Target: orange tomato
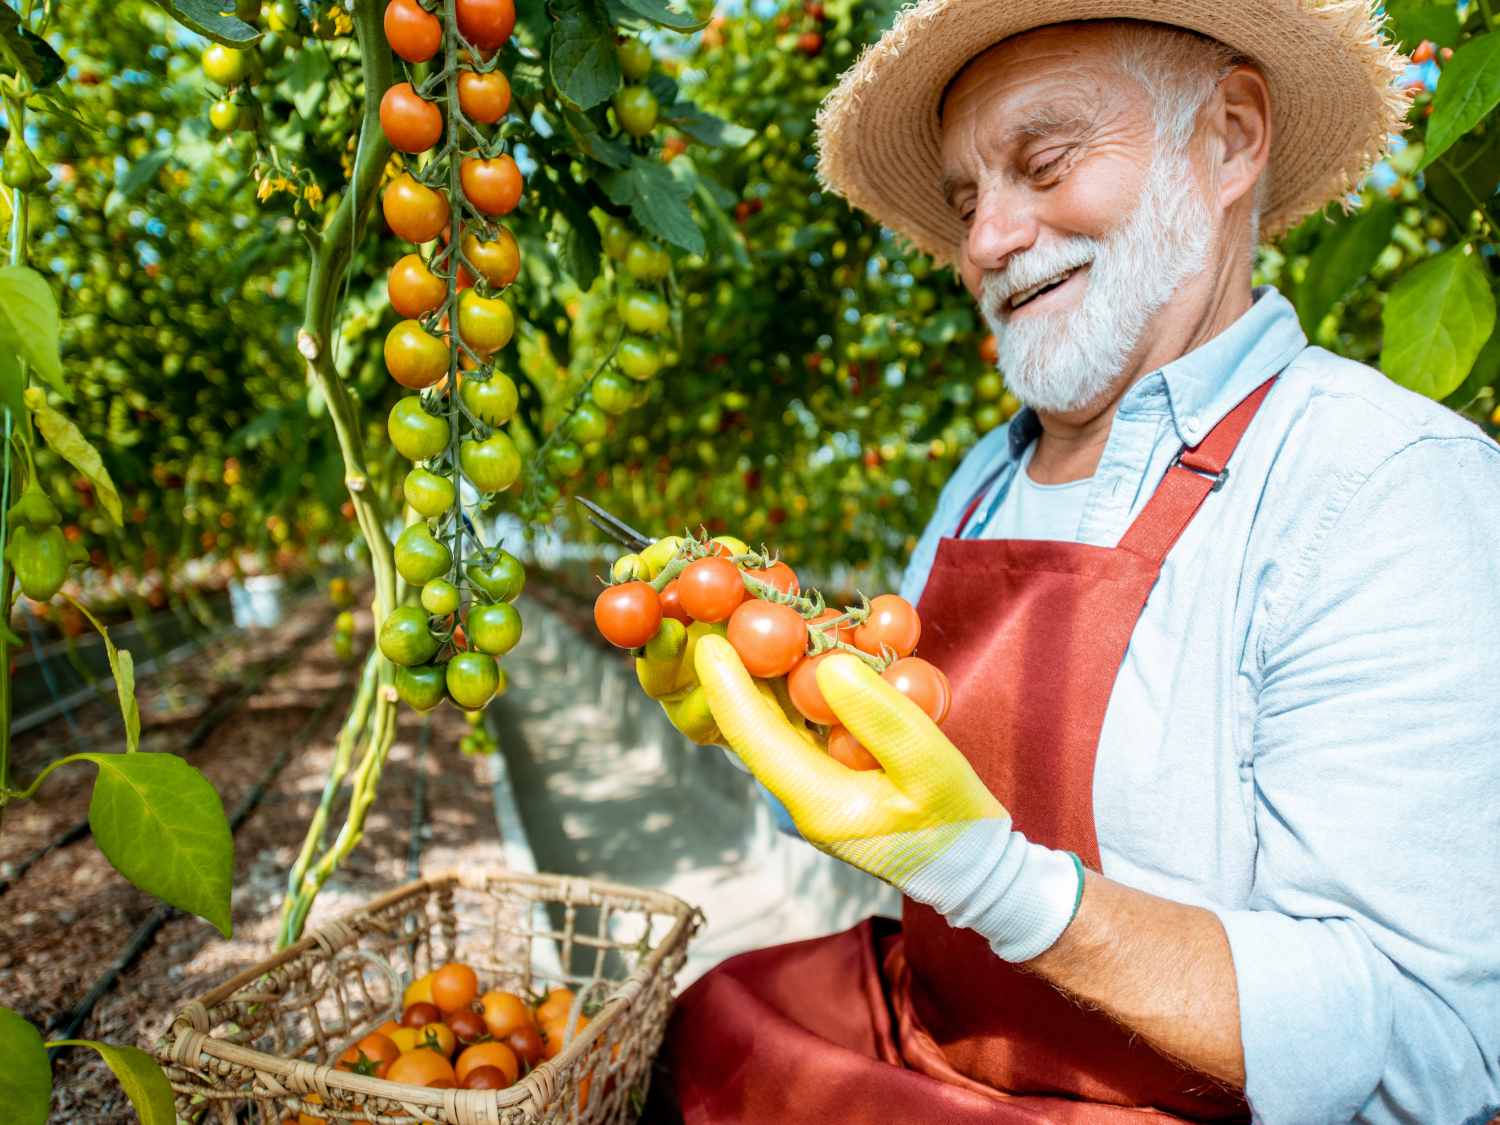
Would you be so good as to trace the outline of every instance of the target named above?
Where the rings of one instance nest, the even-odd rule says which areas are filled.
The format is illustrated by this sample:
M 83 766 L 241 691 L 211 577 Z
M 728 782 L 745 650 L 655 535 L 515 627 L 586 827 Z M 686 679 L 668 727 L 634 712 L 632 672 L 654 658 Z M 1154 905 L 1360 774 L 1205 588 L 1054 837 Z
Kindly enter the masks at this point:
M 454 963 L 443 966 L 435 975 L 432 984 L 433 1001 L 443 1013 L 448 1014 L 470 1007 L 478 993 L 478 978 L 474 970 L 466 964 Z M 459 321 L 462 327 L 462 313 Z
M 442 29 L 439 20 L 420 6 L 415 0 L 391 0 L 385 10 L 383 24 L 386 37 L 395 53 L 410 63 L 422 62 L 433 57 L 441 47 Z
M 507 153 L 491 159 L 465 158 L 460 165 L 460 179 L 463 191 L 472 205 L 484 214 L 503 215 L 513 210 L 520 201 L 523 189 L 523 179 L 514 159 Z
M 299 1112 L 296 1121 L 297 1125 L 327 1125 L 327 1119 L 315 1116 L 306 1112 Z M 307 1103 L 314 1104 L 321 1104 L 321 1097 L 314 1092 L 303 1096 L 302 1100 Z
M 858 771 L 882 769 L 880 762 L 843 726 L 835 726 L 828 732 L 827 751 L 829 755 L 850 769 Z
M 482 1016 L 491 1036 L 497 1039 L 505 1039 L 513 1030 L 533 1026 L 533 1018 L 524 1000 L 515 994 L 501 991 L 488 991 L 480 999 Z
M 484 124 L 493 124 L 501 120 L 508 111 L 511 99 L 511 89 L 506 76 L 498 71 L 483 74 L 471 71 L 461 71 L 458 80 L 459 103 L 462 111 L 470 120 Z
M 482 51 L 489 52 L 501 47 L 511 36 L 516 20 L 515 0 L 456 0 L 456 19 L 459 31 L 468 42 Z
M 566 1045 L 579 1035 L 590 1021 L 588 1017 L 580 1014 L 575 1025 L 570 1028 L 567 1015 L 563 1014 L 542 1022 L 541 1029 L 544 1044 L 543 1055 L 544 1059 L 552 1059 L 562 1052 Z
M 418 244 L 427 242 L 437 237 L 448 225 L 450 214 L 447 200 L 442 194 L 420 183 L 408 173 L 403 172 L 394 178 L 384 190 L 382 197 L 382 210 L 389 228 L 400 238 Z M 432 974 L 428 974 L 421 980 L 429 980 Z
M 345 1051 L 339 1060 L 338 1068 L 356 1073 L 378 1076 L 383 1066 L 399 1056 L 401 1050 L 390 1037 L 380 1031 L 366 1036 Z
M 387 1019 L 376 1029 L 376 1033 L 389 1037 L 395 1031 L 399 1030 L 402 1026 L 398 1021 Z
M 489 284 L 496 288 L 504 288 L 514 281 L 520 270 L 520 251 L 515 239 L 509 230 L 500 227 L 495 238 L 490 241 L 483 241 L 474 233 L 466 231 L 461 243 L 463 255 Z
M 558 987 L 549 990 L 544 999 L 536 1006 L 535 1017 L 539 1024 L 549 1022 L 559 1016 L 566 1017 L 570 1011 L 574 1000 L 574 991 L 565 987 Z
M 491 1041 L 467 1047 L 459 1056 L 455 1064 L 455 1073 L 459 1082 L 463 1083 L 471 1072 L 477 1068 L 485 1066 L 497 1067 L 506 1073 L 509 1084 L 516 1082 L 520 1072 L 519 1060 L 510 1047 L 503 1043 Z
M 434 275 L 418 253 L 404 255 L 392 267 L 388 275 L 388 294 L 391 306 L 401 317 L 409 319 L 419 318 L 439 307 L 446 295 L 447 290 L 445 280 Z
M 453 1067 L 445 1057 L 435 1051 L 423 1048 L 404 1053 L 392 1063 L 386 1077 L 389 1081 L 406 1083 L 432 1088 L 456 1088 L 457 1082 Z
M 380 102 L 379 114 L 382 130 L 393 147 L 403 152 L 415 154 L 426 151 L 434 146 L 442 135 L 443 122 L 441 112 L 436 104 L 420 97 L 409 82 L 401 82 L 387 89 Z
M 454 1055 L 457 1047 L 457 1038 L 451 1029 L 446 1024 L 433 1022 L 416 1029 L 418 1033 L 418 1048 L 435 1050 L 449 1059 Z

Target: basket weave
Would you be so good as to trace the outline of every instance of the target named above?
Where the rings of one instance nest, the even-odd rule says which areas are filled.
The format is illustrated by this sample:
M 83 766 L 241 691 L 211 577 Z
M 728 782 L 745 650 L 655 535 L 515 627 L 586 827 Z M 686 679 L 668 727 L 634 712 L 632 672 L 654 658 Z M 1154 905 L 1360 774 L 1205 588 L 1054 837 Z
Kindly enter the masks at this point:
M 628 1122 L 638 1114 L 672 1001 L 675 976 L 685 959 L 688 940 L 703 920 L 696 909 L 665 893 L 554 875 L 446 873 L 407 885 L 337 919 L 181 1009 L 156 1051 L 175 1090 L 177 1115 L 186 1122 L 280 1122 L 303 1111 L 334 1123 L 480 1125 Z M 457 959 L 474 967 L 484 989 L 529 990 L 564 982 L 577 990 L 572 1019 L 591 995 L 605 1004 L 562 1052 L 504 1091 L 445 1090 L 395 1083 L 334 1069 L 341 1052 L 388 1018 L 399 1018 L 403 982 Z

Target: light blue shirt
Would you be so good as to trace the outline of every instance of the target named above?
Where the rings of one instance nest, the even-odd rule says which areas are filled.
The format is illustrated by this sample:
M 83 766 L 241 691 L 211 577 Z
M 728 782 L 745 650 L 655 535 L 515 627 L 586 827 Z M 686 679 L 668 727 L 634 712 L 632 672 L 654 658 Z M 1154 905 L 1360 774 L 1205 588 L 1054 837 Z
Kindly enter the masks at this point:
M 1250 311 L 1210 343 L 1143 379 L 1124 396 L 1085 503 L 1076 541 L 1115 547 L 1183 444 L 1191 445 L 1269 376 L 1283 372 L 1236 451 L 1225 488 L 1211 495 L 1168 557 L 1123 659 L 1101 734 L 1094 780 L 1095 819 L 1105 875 L 1153 894 L 1213 910 L 1223 922 L 1234 959 L 1250 1102 L 1256 1120 L 1291 1125 L 1346 1121 L 1484 1124 L 1500 1107 L 1500 449 L 1472 424 L 1363 366 L 1308 345 L 1289 302 L 1264 288 Z M 920 597 L 937 548 L 984 477 L 1002 471 L 967 533 L 982 536 L 1037 425 L 1026 410 L 978 444 L 951 479 L 905 573 L 904 596 Z
M 989 539 L 1076 541 L 1089 495 L 1090 479 L 1084 479 L 1058 484 L 1041 484 L 1031 478 L 1029 468 L 1037 446 L 1033 441 L 1025 450 L 993 515 L 983 527 L 983 537 Z

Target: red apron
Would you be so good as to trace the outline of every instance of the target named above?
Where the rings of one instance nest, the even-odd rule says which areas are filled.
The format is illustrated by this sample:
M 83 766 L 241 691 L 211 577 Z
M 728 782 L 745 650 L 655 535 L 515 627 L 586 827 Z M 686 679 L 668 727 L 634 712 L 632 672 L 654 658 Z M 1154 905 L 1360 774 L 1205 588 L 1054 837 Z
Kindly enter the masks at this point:
M 1249 1119 L 1243 1098 L 1164 1058 L 1102 1015 L 1074 1004 L 1041 979 L 997 958 L 977 932 L 952 927 L 931 908 L 906 900 L 901 927 L 873 918 L 842 934 L 747 953 L 730 959 L 694 984 L 677 1002 L 662 1059 L 662 1094 L 673 1094 L 685 1125 L 914 1122 L 1095 1124 Z M 1183 451 L 1116 549 L 1045 541 L 942 540 L 919 608 L 924 627 L 920 653 L 949 674 L 955 702 L 943 728 L 1031 841 L 1077 853 L 1093 870 L 1101 867 L 1093 816 L 1093 763 L 1110 695 L 1132 633 L 1168 552 L 1208 497 L 1227 477 L 1226 465 L 1274 380 L 1236 406 L 1195 448 Z M 956 532 L 960 537 L 992 482 L 988 480 L 967 508 Z

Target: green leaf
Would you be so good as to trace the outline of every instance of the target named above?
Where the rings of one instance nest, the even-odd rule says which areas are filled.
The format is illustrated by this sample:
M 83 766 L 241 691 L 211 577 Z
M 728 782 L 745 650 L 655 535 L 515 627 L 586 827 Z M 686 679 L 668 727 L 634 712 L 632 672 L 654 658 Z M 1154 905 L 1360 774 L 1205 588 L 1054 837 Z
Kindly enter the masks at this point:
M 127 742 L 127 752 L 132 753 L 138 751 L 140 736 L 140 719 L 139 708 L 135 693 L 135 680 L 132 654 L 127 650 L 118 649 L 109 635 L 107 628 L 83 605 L 69 595 L 64 594 L 68 601 L 88 619 L 101 637 L 106 649 L 107 658 L 116 685 Z
M 1441 160 L 1427 168 L 1423 174 L 1427 194 L 1453 214 L 1468 215 L 1473 208 L 1475 199 L 1484 199 L 1493 193 L 1500 180 L 1500 129 L 1490 127 L 1482 136 L 1467 134 L 1451 147 Z
M 1488 33 L 1472 39 L 1457 49 L 1444 68 L 1433 98 L 1433 110 L 1426 136 L 1426 147 L 1422 167 L 1428 166 L 1490 113 L 1500 102 L 1500 34 Z
M 66 398 L 71 399 L 71 394 L 64 380 L 59 351 L 60 326 L 57 300 L 51 288 L 41 274 L 25 266 L 0 266 L 0 349 L 7 348 L 17 353 L 47 382 Z
M 82 108 L 59 86 L 45 92 L 34 94 L 31 100 L 33 106 L 66 120 L 91 133 L 98 134 L 102 133 L 102 126 L 88 120 L 82 114 Z
M 1442 399 L 1462 384 L 1494 326 L 1497 307 L 1478 255 L 1463 244 L 1418 265 L 1402 277 L 1389 294 L 1383 313 L 1384 341 L 1380 365 L 1387 375 L 1398 383 L 1433 399 Z
M 1390 240 L 1398 215 L 1398 208 L 1393 201 L 1382 200 L 1357 213 L 1339 218 L 1331 226 L 1325 226 L 1323 235 L 1310 259 L 1304 279 L 1295 291 L 1295 302 L 1303 329 L 1310 337 L 1335 303 L 1367 275 Z
M 556 20 L 551 36 L 550 67 L 553 83 L 566 99 L 581 109 L 588 109 L 605 101 L 620 87 L 621 79 L 615 48 L 615 33 L 599 0 L 552 0 L 552 10 Z
M 678 101 L 665 111 L 662 119 L 699 142 L 714 147 L 741 148 L 756 136 L 753 130 L 727 122 L 716 116 L 700 109 L 690 101 Z
M 50 1065 L 41 1035 L 33 1025 L 11 1009 L 0 1006 L 0 1074 L 0 1101 L 14 1125 L 45 1125 L 49 1117 L 52 1080 Z
M 163 1071 L 152 1056 L 134 1047 L 84 1040 L 73 1041 L 73 1045 L 87 1047 L 97 1052 L 111 1069 L 125 1091 L 142 1125 L 175 1125 L 176 1120 L 172 1088 Z
M 704 249 L 703 235 L 697 226 L 689 206 L 689 189 L 675 178 L 668 166 L 658 161 L 633 154 L 630 168 L 604 176 L 600 184 L 613 203 L 629 206 L 633 216 L 639 224 L 662 239 L 694 254 L 701 254 Z
M 562 119 L 583 153 L 609 168 L 620 169 L 628 167 L 631 156 L 630 148 L 624 143 L 603 136 L 586 114 L 567 106 L 562 106 Z
M 589 213 L 587 197 L 577 198 L 573 193 L 577 188 L 565 180 L 556 184 L 551 200 L 555 209 L 554 223 L 563 227 L 563 267 L 583 291 L 589 290 L 599 275 L 602 252 L 602 238 Z
M 1413 51 L 1426 39 L 1442 46 L 1452 46 L 1458 38 L 1461 26 L 1454 3 L 1435 3 L 1430 0 L 1386 0 L 1385 7 L 1388 17 L 1388 29 L 1395 39 L 1408 51 Z
M 14 65 L 18 71 L 25 74 L 33 87 L 40 89 L 53 85 L 66 72 L 66 65 L 50 45 L 22 24 L 19 14 L 8 5 L 0 4 L 0 53 Z
M 111 477 L 97 450 L 70 420 L 49 405 L 44 405 L 32 411 L 33 420 L 47 444 L 93 484 L 98 501 L 117 526 L 123 526 L 123 515 L 120 497 Z
M 261 36 L 257 29 L 232 15 L 221 11 L 217 0 L 154 0 L 157 5 L 184 26 L 214 41 L 228 46 L 239 47 L 255 42 Z
M 1445 405 L 1457 411 L 1462 411 L 1471 405 L 1485 389 L 1494 386 L 1500 379 L 1500 329 L 1496 329 L 1489 337 L 1475 361 L 1468 376 L 1460 387 L 1442 400 Z
M 23 425 L 23 419 L 28 416 L 22 398 L 25 387 L 25 379 L 16 352 L 7 348 L 0 348 L 0 406 L 7 406 L 11 409 L 13 430 Z M 3 415 L 0 415 L 0 435 L 3 435 Z
M 690 12 L 683 13 L 674 10 L 660 0 L 608 0 L 610 17 L 616 23 L 630 25 L 640 20 L 653 25 L 684 33 L 697 31 L 708 24 L 709 18 L 699 18 Z
M 324 51 L 304 50 L 298 52 L 286 76 L 278 87 L 287 95 L 303 118 L 311 120 L 322 100 L 327 88 L 326 79 L 332 72 L 332 64 Z
M 106 215 L 114 215 L 122 206 L 155 180 L 162 169 L 172 160 L 173 152 L 169 147 L 149 153 L 132 163 L 110 193 L 105 208 Z
M 178 908 L 206 919 L 227 938 L 231 933 L 230 898 L 233 862 L 233 839 L 220 799 L 210 783 L 188 763 L 170 753 L 138 753 L 130 754 L 78 754 L 100 767 L 90 802 L 89 821 L 99 847 L 111 864 L 134 885 Z

